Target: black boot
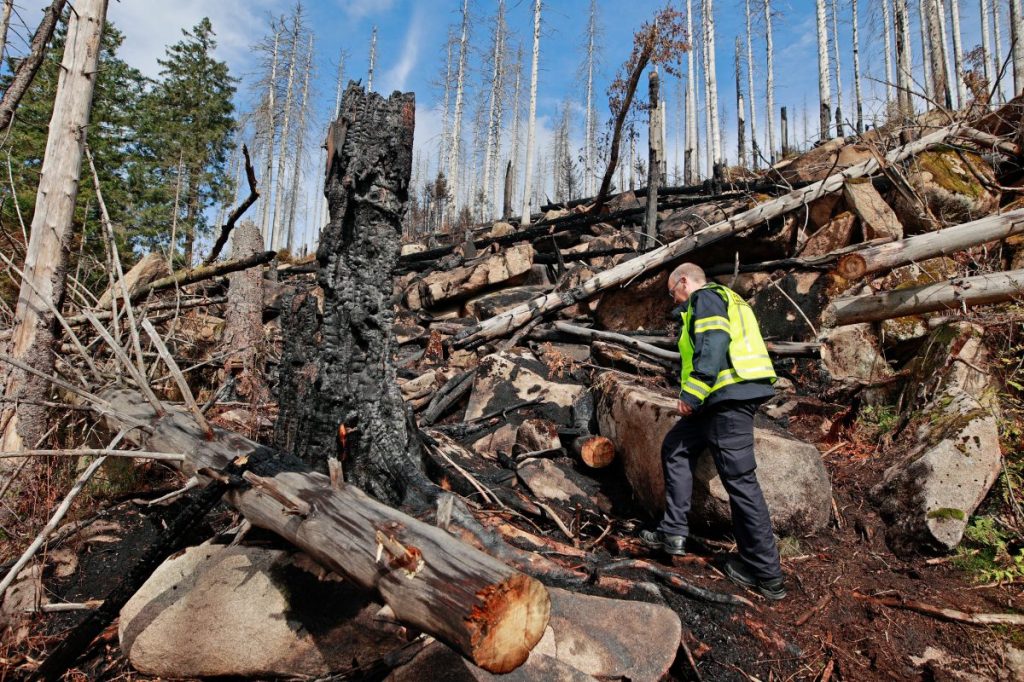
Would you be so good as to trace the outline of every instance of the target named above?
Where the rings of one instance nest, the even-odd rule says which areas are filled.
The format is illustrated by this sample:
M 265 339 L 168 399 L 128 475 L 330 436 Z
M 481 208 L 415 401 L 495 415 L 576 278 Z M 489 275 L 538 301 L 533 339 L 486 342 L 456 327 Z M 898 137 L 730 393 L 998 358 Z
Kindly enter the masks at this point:
M 787 596 L 783 577 L 766 580 L 756 578 L 741 558 L 731 557 L 726 560 L 723 570 L 724 574 L 736 584 L 755 591 L 771 600 L 781 600 Z
M 661 531 L 653 530 L 642 530 L 639 535 L 641 542 L 647 547 L 653 549 L 660 549 L 670 555 L 677 556 L 682 556 L 686 554 L 685 546 L 686 536 L 673 535 L 667 534 Z

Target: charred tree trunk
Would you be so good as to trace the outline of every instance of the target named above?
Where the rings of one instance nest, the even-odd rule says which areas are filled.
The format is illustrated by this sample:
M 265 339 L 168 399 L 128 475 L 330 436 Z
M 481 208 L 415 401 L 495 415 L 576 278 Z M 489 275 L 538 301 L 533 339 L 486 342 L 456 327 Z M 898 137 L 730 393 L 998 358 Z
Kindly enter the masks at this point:
M 316 330 L 316 304 L 310 296 L 298 309 L 296 323 L 289 325 L 291 341 L 283 359 L 277 443 L 324 472 L 329 456 L 345 460 L 346 479 L 385 502 L 418 504 L 427 480 L 418 466 L 418 449 L 406 426 L 406 415 L 391 359 L 393 346 L 392 272 L 398 260 L 402 218 L 408 198 L 414 126 L 414 97 L 410 92 L 385 98 L 353 84 L 345 92 L 339 119 L 332 123 L 328 137 L 328 163 L 325 189 L 331 219 L 323 230 L 318 251 L 318 283 L 323 290 L 323 318 Z

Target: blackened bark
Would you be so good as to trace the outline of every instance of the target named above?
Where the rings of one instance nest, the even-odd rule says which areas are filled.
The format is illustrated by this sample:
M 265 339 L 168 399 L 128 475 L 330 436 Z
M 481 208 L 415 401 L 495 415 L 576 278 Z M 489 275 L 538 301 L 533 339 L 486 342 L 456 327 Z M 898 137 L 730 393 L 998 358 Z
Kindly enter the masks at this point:
M 398 260 L 402 217 L 406 207 L 411 171 L 415 103 L 413 93 L 394 94 L 387 100 L 352 83 L 344 94 L 340 116 L 329 129 L 325 191 L 331 217 L 320 238 L 318 284 L 323 292 L 323 313 L 317 330 L 312 298 L 291 307 L 298 315 L 284 321 L 286 345 L 283 361 L 277 443 L 320 471 L 326 470 L 326 457 L 336 453 L 342 461 L 346 479 L 388 504 L 417 504 L 430 483 L 422 472 L 417 441 L 406 424 L 406 411 L 398 389 L 392 359 L 393 339 L 392 275 Z M 348 434 L 342 443 L 338 428 L 344 424 Z

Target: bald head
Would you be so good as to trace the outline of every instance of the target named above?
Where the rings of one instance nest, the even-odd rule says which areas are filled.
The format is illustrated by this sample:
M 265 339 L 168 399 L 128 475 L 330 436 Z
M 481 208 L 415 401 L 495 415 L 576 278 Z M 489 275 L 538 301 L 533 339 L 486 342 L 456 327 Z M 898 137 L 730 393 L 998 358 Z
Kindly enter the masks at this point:
M 692 263 L 683 263 L 676 267 L 670 274 L 668 284 L 669 293 L 677 303 L 686 303 L 692 293 L 706 284 L 706 277 L 702 268 Z

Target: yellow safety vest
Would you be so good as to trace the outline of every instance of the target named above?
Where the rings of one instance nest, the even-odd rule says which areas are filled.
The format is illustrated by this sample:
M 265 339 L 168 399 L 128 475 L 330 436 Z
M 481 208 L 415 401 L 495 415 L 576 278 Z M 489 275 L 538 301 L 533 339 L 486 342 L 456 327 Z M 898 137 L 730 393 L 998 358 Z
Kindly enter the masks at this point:
M 693 344 L 689 332 L 692 315 L 692 299 L 682 316 L 683 327 L 678 344 L 681 360 L 681 387 L 683 391 L 696 397 L 703 402 L 710 394 L 722 387 L 748 380 L 760 380 L 767 379 L 774 383 L 777 377 L 768 354 L 755 317 L 751 308 L 740 296 L 725 286 L 710 283 L 701 288 L 713 290 L 726 301 L 728 317 L 715 316 L 698 319 L 694 324 L 694 334 L 715 330 L 728 332 L 731 338 L 728 354 L 730 366 L 720 371 L 712 387 L 692 376 L 693 369 Z

